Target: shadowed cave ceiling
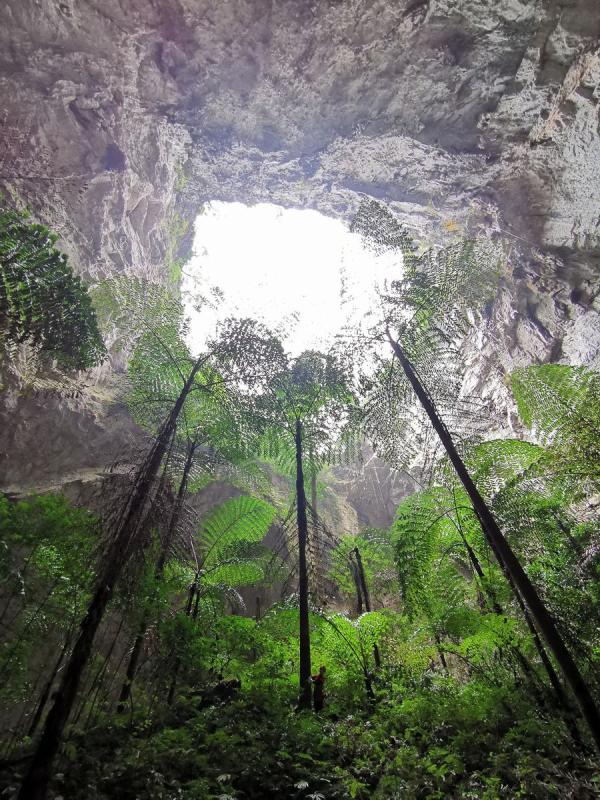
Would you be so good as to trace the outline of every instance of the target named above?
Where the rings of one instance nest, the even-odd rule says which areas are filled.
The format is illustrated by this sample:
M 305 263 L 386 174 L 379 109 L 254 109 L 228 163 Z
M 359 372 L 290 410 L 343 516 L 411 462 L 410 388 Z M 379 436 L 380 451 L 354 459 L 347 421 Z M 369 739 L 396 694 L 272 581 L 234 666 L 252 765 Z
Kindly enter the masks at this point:
M 495 305 L 495 342 L 472 347 L 472 381 L 503 397 L 505 372 L 516 365 L 541 361 L 592 364 L 599 354 L 600 8 L 596 0 L 533 1 L 505 0 L 111 0 L 4 0 L 0 12 L 0 180 L 4 192 L 57 230 L 76 270 L 92 283 L 118 272 L 163 279 L 167 261 L 190 250 L 192 221 L 205 201 L 273 202 L 287 207 L 311 208 L 349 221 L 365 196 L 382 200 L 425 242 L 438 243 L 458 233 L 501 235 L 509 244 L 513 281 Z M 114 376 L 124 365 L 115 363 L 97 370 L 80 398 L 30 397 L 14 386 L 5 392 L 0 439 L 0 484 L 14 491 L 83 481 L 98 474 L 140 439 L 124 411 L 112 404 Z M 403 484 L 383 474 L 339 481 L 362 523 L 378 524 L 373 491 L 375 481 L 391 513 Z

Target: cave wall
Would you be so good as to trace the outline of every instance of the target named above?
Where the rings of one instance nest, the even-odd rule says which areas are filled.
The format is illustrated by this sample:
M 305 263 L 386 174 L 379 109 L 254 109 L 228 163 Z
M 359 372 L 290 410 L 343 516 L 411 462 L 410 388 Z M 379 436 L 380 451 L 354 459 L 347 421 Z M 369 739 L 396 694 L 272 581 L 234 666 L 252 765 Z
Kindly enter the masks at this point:
M 479 342 L 471 351 L 473 382 L 501 395 L 504 372 L 516 364 L 547 360 L 594 364 L 600 350 L 600 319 L 598 315 L 600 132 L 600 8 L 596 0 L 343 0 L 4 0 L 0 12 L 0 181 L 2 190 L 56 229 L 77 270 L 92 283 L 118 271 L 165 280 L 177 258 L 190 249 L 193 217 L 205 201 L 275 202 L 350 219 L 364 196 L 384 200 L 424 241 L 436 243 L 465 232 L 501 235 L 508 243 L 514 280 L 495 307 L 495 341 Z M 13 391 L 2 413 L 0 484 L 11 487 L 44 487 L 66 474 L 76 478 L 100 471 L 138 438 L 124 412 L 101 401 L 114 377 L 107 366 L 90 376 L 88 392 L 66 404 Z M 48 418 L 60 421 L 48 431 Z

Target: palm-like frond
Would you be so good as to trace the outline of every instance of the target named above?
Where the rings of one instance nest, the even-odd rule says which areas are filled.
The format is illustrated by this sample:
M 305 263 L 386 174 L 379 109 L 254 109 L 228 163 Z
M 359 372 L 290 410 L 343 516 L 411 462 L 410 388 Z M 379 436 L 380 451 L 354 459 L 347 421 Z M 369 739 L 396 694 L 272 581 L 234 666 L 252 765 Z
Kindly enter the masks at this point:
M 198 533 L 198 546 L 204 568 L 231 546 L 241 542 L 248 543 L 256 543 L 262 541 L 275 517 L 275 509 L 268 503 L 260 499 L 248 496 L 240 496 L 226 501 L 213 511 L 202 523 Z
M 496 295 L 504 253 L 500 245 L 490 240 L 462 240 L 444 248 L 430 249 L 420 253 L 409 233 L 383 205 L 375 201 L 364 201 L 353 222 L 352 228 L 362 234 L 366 243 L 381 251 L 392 250 L 398 252 L 398 277 L 388 288 L 383 300 L 390 313 L 390 321 L 397 324 L 404 321 L 405 327 L 414 330 L 438 326 L 447 333 L 456 327 L 460 329 L 459 319 L 466 311 L 478 308 Z
M 341 458 L 342 453 L 351 449 L 357 438 L 356 414 L 357 400 L 353 391 L 353 379 L 344 361 L 335 354 L 306 351 L 299 356 L 275 367 L 262 389 L 250 398 L 248 412 L 260 434 L 260 456 L 276 465 L 278 469 L 286 474 L 295 474 L 295 444 L 296 420 L 302 424 L 302 445 L 304 470 L 308 473 L 317 473 L 326 465 Z
M 501 490 L 508 486 L 513 486 L 532 473 L 532 468 L 544 459 L 545 453 L 542 447 L 525 441 L 514 439 L 503 439 L 479 443 L 466 450 L 464 454 L 464 459 L 479 490 L 486 500 L 491 503 Z M 446 481 L 456 480 L 445 464 Z
M 209 600 L 213 606 L 213 614 L 214 612 L 214 607 L 219 608 L 224 602 L 228 602 L 232 608 L 239 612 L 246 611 L 246 605 L 242 596 L 238 590 L 233 585 L 226 583 L 210 583 L 202 586 L 202 597 L 203 601 Z
M 204 563 L 201 575 L 203 584 L 215 584 L 239 587 L 255 584 L 261 581 L 266 575 L 271 558 L 271 553 L 264 545 L 254 542 L 237 542 L 219 550 L 218 556 L 215 554 Z
M 446 248 L 419 253 L 407 233 L 387 210 L 378 204 L 369 201 L 359 211 L 353 226 L 378 248 L 396 249 L 399 258 L 398 278 L 380 289 L 381 313 L 380 329 L 372 331 L 371 340 L 376 344 L 386 329 L 399 344 L 441 419 L 459 445 L 476 439 L 489 422 L 488 410 L 482 400 L 464 391 L 464 360 L 461 353 L 466 331 L 470 328 L 476 313 L 482 311 L 497 292 L 503 253 L 499 245 L 489 241 L 461 241 Z M 365 357 L 374 364 L 373 377 L 363 382 L 364 420 L 368 435 L 376 450 L 394 466 L 429 468 L 438 456 L 437 436 L 433 435 L 428 418 L 418 404 L 403 370 L 397 361 L 383 361 L 376 350 Z
M 396 559 L 401 596 L 406 608 L 412 610 L 419 607 L 425 598 L 426 589 L 433 567 L 433 560 L 440 554 L 437 546 L 438 532 L 437 525 L 443 515 L 440 506 L 440 500 L 448 502 L 445 497 L 441 498 L 442 491 L 428 491 L 412 495 L 402 502 L 398 508 L 391 530 Z
M 391 617 L 384 611 L 373 611 L 362 615 L 357 618 L 352 618 L 345 614 L 319 615 L 322 622 L 319 632 L 319 647 L 330 656 L 350 667 L 353 665 L 363 676 L 373 669 L 373 648 L 380 645 L 391 625 Z
M 182 337 L 185 332 L 185 324 L 181 300 L 163 284 L 155 283 L 142 279 L 121 275 L 106 280 L 94 287 L 91 294 L 100 327 L 113 352 L 123 352 L 126 356 L 132 351 L 139 338 L 154 331 L 176 328 Z
M 520 415 L 524 423 L 531 428 L 534 435 L 547 448 L 554 462 L 556 472 L 561 474 L 566 481 L 582 480 L 591 482 L 595 487 L 600 487 L 600 373 L 583 367 L 573 367 L 558 365 L 541 365 L 516 370 L 512 375 L 512 386 Z
M 80 278 L 73 273 L 66 256 L 54 247 L 58 237 L 42 225 L 30 223 L 26 214 L 0 208 L 0 338 L 12 353 L 19 344 L 26 342 L 37 351 L 57 360 L 60 367 L 77 370 L 89 368 L 100 362 L 106 355 L 105 345 L 99 331 L 97 317 L 88 293 Z
M 275 517 L 275 510 L 269 503 L 254 497 L 242 496 L 229 499 L 216 508 L 202 521 L 195 538 L 195 549 L 197 553 L 201 594 L 224 595 L 229 589 L 237 591 L 240 587 L 256 584 L 270 576 L 274 568 L 273 553 L 261 543 Z

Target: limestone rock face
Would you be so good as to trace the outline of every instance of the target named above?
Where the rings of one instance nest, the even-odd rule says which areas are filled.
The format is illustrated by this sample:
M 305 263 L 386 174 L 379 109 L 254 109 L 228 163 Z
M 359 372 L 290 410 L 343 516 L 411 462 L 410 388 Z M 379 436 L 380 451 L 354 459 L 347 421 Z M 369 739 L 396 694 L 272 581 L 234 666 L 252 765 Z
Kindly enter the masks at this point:
M 350 219 L 364 196 L 382 199 L 424 240 L 436 243 L 464 231 L 505 236 L 515 280 L 495 308 L 497 339 L 473 347 L 473 383 L 488 381 L 502 394 L 502 372 L 515 364 L 541 360 L 594 363 L 600 347 L 598 293 L 600 255 L 598 193 L 600 174 L 599 88 L 600 74 L 600 9 L 596 0 L 307 0 L 85 0 L 4 0 L 0 9 L 0 178 L 4 191 L 58 231 L 76 269 L 92 282 L 119 271 L 165 280 L 190 243 L 192 222 L 203 201 L 275 202 Z M 93 448 L 98 469 L 112 458 L 111 430 L 125 424 L 99 412 L 82 423 L 85 408 L 72 410 L 71 429 L 86 429 L 85 440 L 72 441 L 68 465 L 48 452 L 46 472 L 89 470 L 89 459 L 78 448 Z M 10 484 L 10 465 L 28 459 L 18 436 L 4 436 L 0 449 L 8 453 L 2 480 Z M 29 408 L 31 440 L 44 447 L 44 408 Z M 17 471 L 20 481 L 35 483 L 36 469 Z M 500 354 L 493 368 L 481 366 L 491 352 Z

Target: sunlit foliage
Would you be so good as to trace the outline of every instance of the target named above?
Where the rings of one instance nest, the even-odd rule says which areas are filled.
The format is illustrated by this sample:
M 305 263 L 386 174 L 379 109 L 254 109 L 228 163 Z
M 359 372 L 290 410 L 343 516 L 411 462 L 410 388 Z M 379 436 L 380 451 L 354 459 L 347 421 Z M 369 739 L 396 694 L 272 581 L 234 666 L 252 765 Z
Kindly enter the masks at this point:
M 93 297 L 115 356 L 124 358 L 122 401 L 151 444 L 140 467 L 110 476 L 95 502 L 102 510 L 101 519 L 55 495 L 0 501 L 0 699 L 8 724 L 3 740 L 6 774 L 0 788 L 9 795 L 20 780 L 77 641 L 95 613 L 99 628 L 84 660 L 50 791 L 69 800 L 286 797 L 298 799 L 592 797 L 598 788 L 592 742 L 549 649 L 482 527 L 481 517 L 415 403 L 415 394 L 395 360 L 377 353 L 387 331 L 358 336 L 350 348 L 288 356 L 279 338 L 254 320 L 228 320 L 200 354 L 190 351 L 181 303 L 173 290 L 119 277 L 100 286 Z M 471 325 L 481 323 L 502 275 L 502 251 L 494 243 L 462 241 L 443 251 L 421 253 L 389 215 L 367 205 L 357 220 L 379 247 L 399 249 L 403 272 L 381 295 L 385 325 L 401 342 L 456 440 L 469 474 L 571 648 L 595 697 L 598 693 L 600 537 L 596 515 L 599 453 L 598 373 L 583 368 L 548 365 L 517 370 L 511 381 L 525 431 L 522 439 L 489 439 L 488 408 L 463 390 L 462 342 Z M 401 499 L 389 530 L 330 531 L 317 506 L 317 476 L 323 467 L 354 456 L 366 434 L 393 468 L 418 467 L 419 490 Z M 298 705 L 299 633 L 304 623 L 310 636 L 310 671 L 326 666 L 325 707 L 319 712 Z M 299 591 L 300 527 L 310 538 L 304 592 Z M 106 574 L 113 583 L 100 612 L 89 600 L 102 591 Z M 315 571 L 331 587 L 328 596 L 315 590 Z M 138 505 L 132 524 L 120 527 L 135 498 Z

